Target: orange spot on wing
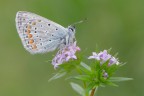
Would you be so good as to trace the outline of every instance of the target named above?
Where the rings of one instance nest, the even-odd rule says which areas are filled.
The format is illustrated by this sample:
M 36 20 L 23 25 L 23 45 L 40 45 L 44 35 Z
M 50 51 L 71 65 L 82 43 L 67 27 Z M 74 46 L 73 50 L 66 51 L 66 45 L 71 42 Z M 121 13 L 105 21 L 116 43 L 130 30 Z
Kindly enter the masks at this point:
M 34 43 L 32 46 L 32 49 L 37 49 L 37 47 Z
M 28 28 L 26 34 L 29 34 L 30 32 L 30 30 Z
M 32 38 L 32 34 L 28 34 L 28 38 Z
M 30 32 L 31 26 L 29 25 L 27 25 L 27 30 L 26 34 L 29 34 Z
M 32 39 L 30 41 L 29 39 L 29 44 L 31 44 L 35 41 Z
M 28 24 L 27 29 L 31 29 L 31 26 L 29 25 Z

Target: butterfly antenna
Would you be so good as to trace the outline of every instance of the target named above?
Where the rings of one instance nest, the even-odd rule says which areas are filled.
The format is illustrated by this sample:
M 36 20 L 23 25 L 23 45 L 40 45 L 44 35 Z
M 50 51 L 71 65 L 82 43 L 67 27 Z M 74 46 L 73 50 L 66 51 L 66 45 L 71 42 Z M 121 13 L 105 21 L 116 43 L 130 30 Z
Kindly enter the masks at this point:
M 74 23 L 70 25 L 75 26 L 77 24 L 83 23 L 83 22 L 87 20 L 87 18 L 86 18 L 82 20 Z

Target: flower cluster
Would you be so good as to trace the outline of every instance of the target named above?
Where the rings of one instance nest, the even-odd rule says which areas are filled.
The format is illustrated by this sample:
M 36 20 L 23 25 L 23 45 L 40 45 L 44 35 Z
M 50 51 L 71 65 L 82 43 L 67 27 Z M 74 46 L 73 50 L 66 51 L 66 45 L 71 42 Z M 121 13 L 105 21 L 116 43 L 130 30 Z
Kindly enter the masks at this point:
M 58 51 L 58 52 L 54 58 L 53 57 L 52 63 L 54 66 L 54 68 L 58 67 L 58 65 L 63 64 L 61 63 L 67 62 L 71 59 L 77 59 L 76 54 L 75 56 L 76 51 L 80 51 L 80 49 L 77 45 L 76 47 L 76 42 L 74 42 L 74 43 L 66 46 L 62 49 Z
M 107 50 L 103 50 L 105 51 L 102 51 L 99 53 L 98 54 L 95 52 L 92 53 L 92 56 L 89 56 L 88 59 L 95 59 L 101 62 L 99 63 L 102 64 L 106 62 L 108 59 L 109 61 L 108 66 L 109 64 L 109 66 L 114 64 L 118 65 L 119 64 L 118 59 L 117 59 L 109 54 L 108 55 Z
M 51 81 L 62 77 L 66 75 L 66 74 L 70 74 L 72 72 L 78 72 L 78 74 L 77 75 L 73 75 L 68 77 L 70 79 L 75 79 L 83 82 L 84 86 L 85 87 L 81 87 L 81 85 L 76 83 L 71 83 L 72 88 L 81 96 L 94 96 L 95 92 L 95 91 L 98 87 L 102 85 L 103 86 L 108 85 L 115 86 L 117 85 L 113 82 L 118 82 L 123 81 L 132 80 L 131 78 L 119 77 L 112 77 L 113 75 L 120 66 L 121 65 L 116 57 L 113 56 L 108 53 L 107 50 L 101 51 L 99 53 L 93 52 L 92 55 L 85 59 L 95 59 L 96 62 L 90 62 L 90 64 L 88 64 L 82 61 L 84 59 L 82 58 L 81 60 L 81 58 L 77 60 L 77 56 L 75 55 L 77 51 L 80 51 L 80 49 L 76 44 L 76 42 L 73 43 L 68 45 L 67 45 L 60 49 L 54 58 L 53 57 L 52 63 L 54 67 L 55 68 L 59 67 L 59 69 L 53 77 L 48 80 Z M 75 60 L 74 62 L 70 62 L 70 60 Z M 63 64 L 64 63 L 66 64 Z M 62 64 L 64 65 L 61 65 Z

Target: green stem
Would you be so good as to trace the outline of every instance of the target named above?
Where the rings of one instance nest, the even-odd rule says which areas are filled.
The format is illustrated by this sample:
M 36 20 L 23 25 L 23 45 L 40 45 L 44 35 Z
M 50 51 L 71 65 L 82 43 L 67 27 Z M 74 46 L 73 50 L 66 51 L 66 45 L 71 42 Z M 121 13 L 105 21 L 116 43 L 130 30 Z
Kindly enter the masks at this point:
M 90 94 L 90 96 L 94 96 L 98 88 L 99 87 L 94 87 L 96 88 L 93 88 Z
M 86 82 L 82 81 L 83 83 L 84 89 L 86 89 L 87 85 L 86 86 Z M 78 69 L 80 68 L 77 68 L 77 72 L 81 75 L 82 75 L 82 72 Z M 86 91 L 85 96 L 89 96 L 89 95 Z

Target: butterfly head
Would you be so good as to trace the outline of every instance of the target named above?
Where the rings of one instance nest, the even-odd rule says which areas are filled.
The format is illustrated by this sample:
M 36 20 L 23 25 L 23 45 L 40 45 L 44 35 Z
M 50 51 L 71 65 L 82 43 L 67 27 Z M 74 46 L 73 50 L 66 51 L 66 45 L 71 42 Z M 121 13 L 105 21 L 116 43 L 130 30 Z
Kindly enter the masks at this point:
M 68 27 L 68 31 L 69 37 L 74 38 L 75 38 L 75 26 L 71 25 L 69 26 Z
M 68 40 L 66 40 L 66 43 L 69 44 L 74 42 L 75 40 L 75 26 L 71 25 L 69 26 L 68 26 L 67 30 L 68 28 Z
M 75 26 L 71 25 L 69 26 L 68 27 L 68 31 L 73 34 L 75 33 Z

